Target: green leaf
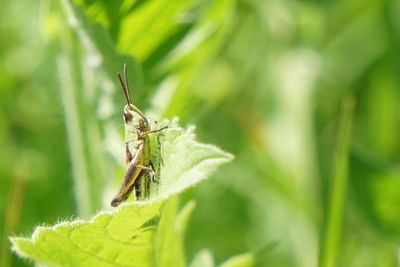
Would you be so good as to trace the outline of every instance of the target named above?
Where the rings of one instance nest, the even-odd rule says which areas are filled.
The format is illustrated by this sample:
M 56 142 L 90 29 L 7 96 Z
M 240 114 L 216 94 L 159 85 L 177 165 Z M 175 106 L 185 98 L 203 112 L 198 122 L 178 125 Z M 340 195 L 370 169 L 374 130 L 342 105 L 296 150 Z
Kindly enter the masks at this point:
M 144 205 L 136 204 L 126 205 L 111 213 L 101 212 L 88 222 L 78 220 L 70 222 L 64 222 L 51 227 L 37 227 L 31 239 L 15 237 L 11 239 L 13 250 L 23 257 L 28 257 L 37 261 L 59 266 L 154 266 L 177 266 L 185 266 L 183 242 L 186 223 L 194 207 L 194 201 L 190 202 L 176 215 L 178 201 L 176 197 L 169 199 L 163 206 L 161 213 L 161 221 L 159 215 L 162 202 L 155 202 Z
M 166 119 L 151 128 L 156 129 L 167 125 L 171 128 L 151 136 L 151 152 L 153 156 L 152 162 L 159 176 L 159 183 L 153 183 L 151 189 L 151 200 L 168 198 L 171 195 L 179 193 L 205 179 L 211 175 L 220 165 L 227 163 L 233 159 L 233 155 L 226 152 L 213 145 L 200 143 L 195 140 L 194 127 L 182 128 L 177 124 L 177 119 L 170 121 Z
M 31 238 L 10 238 L 13 245 L 13 250 L 23 257 L 29 257 L 37 261 L 59 266 L 150 266 L 152 259 L 152 240 L 155 230 L 161 203 L 158 202 L 146 205 L 142 205 L 136 204 L 122 207 L 111 212 L 101 212 L 88 222 L 78 220 L 70 222 L 63 222 L 52 227 L 37 227 Z
M 247 267 L 254 266 L 255 260 L 254 254 L 252 253 L 245 253 L 233 257 L 229 259 L 220 265 L 220 267 Z M 206 250 L 202 250 L 196 255 L 194 259 L 190 265 L 190 267 L 214 267 L 214 261 L 210 251 Z
M 164 120 L 153 127 L 169 125 L 170 128 L 152 136 L 151 151 L 153 155 L 153 163 L 158 173 L 159 183 L 153 183 L 151 190 L 151 200 L 132 204 L 126 203 L 119 208 L 110 212 L 101 212 L 88 222 L 80 220 L 60 223 L 52 227 L 38 227 L 31 238 L 12 238 L 13 248 L 19 255 L 32 258 L 37 261 L 62 266 L 136 266 L 154 266 L 185 266 L 185 262 L 183 244 L 185 228 L 190 214 L 194 207 L 194 203 L 190 202 L 177 214 L 177 198 L 172 196 L 205 179 L 220 165 L 229 161 L 234 157 L 212 145 L 207 145 L 196 142 L 192 127 L 185 129 L 178 126 L 177 120 L 172 121 Z M 162 210 L 159 224 L 160 206 L 168 198 Z
M 206 250 L 201 250 L 195 257 L 192 262 L 191 261 L 190 267 L 214 267 L 214 261 L 210 251 Z
M 155 243 L 156 249 L 155 253 L 156 261 L 156 266 L 165 267 L 169 266 L 174 267 L 186 266 L 185 261 L 183 242 L 184 240 L 184 232 L 186 228 L 187 221 L 195 205 L 194 201 L 187 203 L 183 209 L 179 213 L 176 217 L 178 202 L 177 197 L 173 197 L 168 200 L 162 210 L 160 223 L 157 232 L 155 239 L 156 245 Z
M 161 86 L 159 91 L 168 91 L 169 96 L 160 103 L 158 103 L 158 111 L 160 115 L 168 117 L 178 113 L 183 118 L 193 107 L 187 105 L 196 98 L 206 96 L 210 93 L 220 90 L 219 86 L 215 88 L 201 85 L 206 73 L 210 72 L 210 65 L 218 55 L 224 41 L 231 30 L 231 22 L 234 15 L 235 5 L 235 1 L 229 0 L 209 1 L 201 8 L 196 22 L 180 43 L 176 45 L 164 60 L 160 61 L 155 67 L 157 73 L 173 74 L 168 77 L 173 82 L 168 82 L 168 86 Z M 209 103 L 210 99 L 206 98 L 204 103 Z
M 124 18 L 121 22 L 121 28 L 118 40 L 118 50 L 124 53 L 134 55 L 141 60 L 146 59 L 157 47 L 161 43 L 179 29 L 182 24 L 181 21 L 185 14 L 196 1 L 179 0 L 175 1 L 147 1 L 142 4 L 124 17 Z
M 99 72 L 106 76 L 106 79 L 101 76 L 95 79 L 111 81 L 115 81 L 116 72 L 121 70 L 123 63 L 128 63 L 130 70 L 130 85 L 134 88 L 140 87 L 140 72 L 138 62 L 131 57 L 118 53 L 112 40 L 109 33 L 102 26 L 95 23 L 88 17 L 82 8 L 74 4 L 74 0 L 62 0 L 61 2 L 68 21 L 69 25 L 79 39 L 80 43 L 79 43 L 83 50 L 85 63 L 89 65 L 85 67 L 84 66 L 83 71 L 89 68 L 98 69 Z
M 233 257 L 229 259 L 219 266 L 222 267 L 248 267 L 253 266 L 255 261 L 254 259 L 254 255 L 251 253 L 244 253 L 246 254 L 241 254 Z

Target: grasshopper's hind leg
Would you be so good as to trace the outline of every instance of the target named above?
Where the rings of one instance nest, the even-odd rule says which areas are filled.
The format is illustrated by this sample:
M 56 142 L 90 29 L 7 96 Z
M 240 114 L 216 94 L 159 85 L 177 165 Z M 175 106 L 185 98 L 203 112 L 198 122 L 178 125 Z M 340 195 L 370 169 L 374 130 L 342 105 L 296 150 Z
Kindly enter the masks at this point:
M 117 193 L 111 202 L 111 206 L 115 207 L 119 205 L 121 202 L 126 200 L 129 196 L 132 191 L 133 188 L 136 181 L 144 172 L 145 171 L 137 167 L 143 155 L 143 145 L 140 145 L 138 148 L 136 153 L 132 160 L 129 162 L 129 166 L 125 175 L 124 179 L 119 191 Z
M 122 202 L 126 200 L 133 190 L 134 186 L 135 185 L 131 185 L 128 189 L 125 194 L 121 196 L 117 196 L 112 199 L 111 204 L 112 207 L 116 207 Z

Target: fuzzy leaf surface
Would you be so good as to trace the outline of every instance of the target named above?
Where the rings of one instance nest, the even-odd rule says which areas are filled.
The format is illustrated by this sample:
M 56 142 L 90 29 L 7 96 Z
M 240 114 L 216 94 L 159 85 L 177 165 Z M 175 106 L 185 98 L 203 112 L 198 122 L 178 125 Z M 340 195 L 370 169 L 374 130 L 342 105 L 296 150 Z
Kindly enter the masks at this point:
M 153 127 L 169 125 L 168 129 L 153 135 L 151 139 L 151 147 L 152 161 L 158 174 L 159 183 L 152 183 L 150 194 L 150 200 L 138 202 L 125 202 L 121 207 L 110 212 L 100 212 L 89 221 L 77 220 L 60 223 L 52 227 L 37 227 L 31 238 L 11 237 L 14 251 L 24 257 L 28 257 L 36 261 L 59 266 L 174 266 L 178 257 L 180 266 L 184 266 L 185 262 L 183 251 L 183 237 L 186 223 L 195 203 L 190 203 L 177 214 L 177 203 L 173 196 L 209 177 L 215 171 L 217 167 L 232 160 L 233 156 L 212 145 L 198 143 L 195 139 L 193 127 L 186 129 L 179 127 L 176 120 L 172 121 L 164 120 Z M 160 211 L 161 205 L 168 199 L 164 208 Z

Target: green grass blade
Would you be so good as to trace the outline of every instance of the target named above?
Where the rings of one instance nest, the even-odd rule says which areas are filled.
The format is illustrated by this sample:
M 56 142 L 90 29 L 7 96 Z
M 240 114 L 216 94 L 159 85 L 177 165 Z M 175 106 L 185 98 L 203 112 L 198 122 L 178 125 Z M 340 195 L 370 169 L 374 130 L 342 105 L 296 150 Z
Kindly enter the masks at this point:
M 330 193 L 328 205 L 327 218 L 325 226 L 322 246 L 320 254 L 320 267 L 331 267 L 337 265 L 337 258 L 340 245 L 342 222 L 346 197 L 348 178 L 348 157 L 351 135 L 352 121 L 355 103 L 353 97 L 349 97 L 344 100 L 342 110 L 342 116 L 340 121 L 339 132 L 337 143 L 337 148 L 335 162 L 332 179 L 330 186 Z

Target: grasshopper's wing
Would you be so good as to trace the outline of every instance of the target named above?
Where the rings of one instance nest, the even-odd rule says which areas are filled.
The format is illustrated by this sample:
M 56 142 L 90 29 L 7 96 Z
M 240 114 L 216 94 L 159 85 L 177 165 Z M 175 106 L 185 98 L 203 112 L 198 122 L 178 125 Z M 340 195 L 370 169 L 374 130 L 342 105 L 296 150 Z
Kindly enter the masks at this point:
M 126 200 L 132 191 L 133 190 L 133 186 L 136 180 L 141 174 L 144 170 L 135 166 L 142 164 L 143 158 L 143 144 L 141 144 L 138 148 L 134 156 L 130 162 L 129 161 L 128 169 L 125 175 L 124 180 L 119 191 L 118 192 L 111 202 L 111 206 L 115 207 L 119 205 L 122 201 Z

